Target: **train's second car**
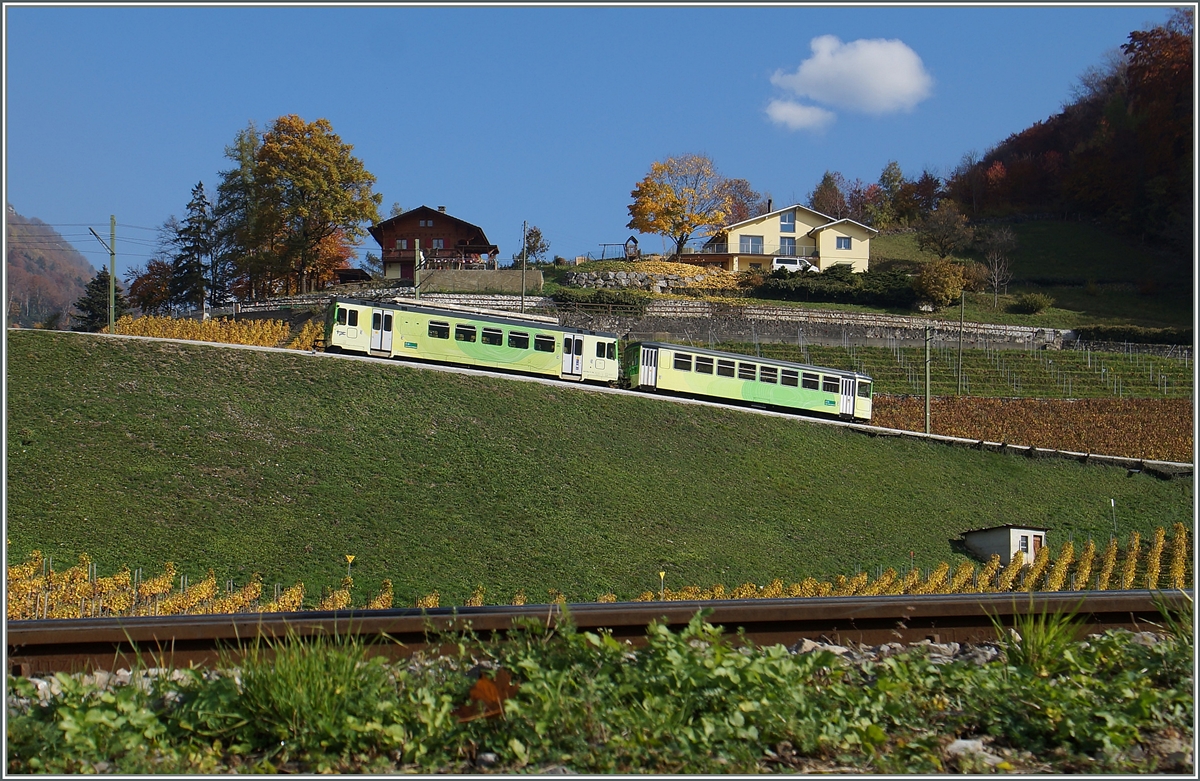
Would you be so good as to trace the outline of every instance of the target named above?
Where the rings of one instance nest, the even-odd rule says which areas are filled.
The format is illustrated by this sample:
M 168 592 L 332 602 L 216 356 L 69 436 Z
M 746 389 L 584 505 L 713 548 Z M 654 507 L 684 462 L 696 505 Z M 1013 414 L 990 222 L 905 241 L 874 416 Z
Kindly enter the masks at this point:
M 330 304 L 326 324 L 326 351 L 344 351 L 382 357 L 410 358 L 550 376 L 567 380 L 615 383 L 619 375 L 617 335 L 564 327 L 547 322 L 414 304 L 372 302 L 338 297 Z
M 872 412 L 872 382 L 871 377 L 854 372 L 666 343 L 642 342 L 628 345 L 625 349 L 625 371 L 630 387 L 728 400 L 762 406 L 782 408 L 849 419 L 870 420 Z

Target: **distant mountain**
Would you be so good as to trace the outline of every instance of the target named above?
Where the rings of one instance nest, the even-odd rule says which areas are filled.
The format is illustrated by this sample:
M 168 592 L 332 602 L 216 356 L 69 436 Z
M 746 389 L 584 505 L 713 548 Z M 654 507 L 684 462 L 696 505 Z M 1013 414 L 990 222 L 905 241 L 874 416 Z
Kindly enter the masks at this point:
M 66 314 L 72 304 L 84 294 L 85 285 L 99 272 L 55 230 L 38 219 L 22 217 L 9 203 L 6 216 L 7 240 L 7 321 L 28 327 L 45 322 L 57 313 Z M 57 327 L 66 327 L 65 315 Z

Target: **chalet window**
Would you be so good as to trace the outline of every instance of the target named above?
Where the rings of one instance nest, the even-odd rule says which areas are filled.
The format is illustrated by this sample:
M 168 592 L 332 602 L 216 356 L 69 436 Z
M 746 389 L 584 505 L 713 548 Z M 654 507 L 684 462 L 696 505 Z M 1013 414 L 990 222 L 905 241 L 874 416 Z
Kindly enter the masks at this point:
M 433 238 L 432 241 L 432 249 L 440 249 L 444 248 L 444 240 L 441 238 Z
M 851 250 L 851 237 L 836 237 L 836 249 L 841 250 Z
M 428 329 L 428 335 L 432 338 L 445 339 L 449 339 L 450 335 L 450 326 L 448 322 L 430 321 Z
M 473 326 L 458 324 L 455 328 L 455 340 L 465 342 L 476 342 L 476 328 Z
M 781 237 L 780 242 L 779 255 L 792 256 L 796 255 L 796 241 L 795 237 Z
M 774 367 L 764 366 L 760 368 L 760 373 L 759 378 L 761 382 L 773 384 L 777 382 L 777 374 L 778 370 Z
M 815 390 L 819 389 L 819 375 L 806 372 L 802 374 L 802 388 L 809 389 Z
M 482 330 L 481 339 L 481 343 L 488 345 L 501 346 L 503 343 L 503 332 L 499 329 L 486 328 Z
M 840 378 L 835 376 L 824 376 L 823 378 L 822 391 L 830 393 L 839 393 L 841 385 Z
M 738 363 L 738 378 L 745 380 L 752 380 L 756 379 L 757 373 L 757 367 L 755 364 L 745 363 Z
M 795 231 L 795 212 L 790 211 L 780 214 L 780 232 L 784 232 L 791 233 Z
M 510 332 L 508 335 L 508 345 L 510 348 L 523 349 L 529 349 L 529 334 L 521 332 Z
M 681 371 L 692 371 L 692 356 L 687 354 L 677 353 L 674 356 L 674 369 Z
M 711 357 L 697 356 L 695 360 L 695 371 L 699 373 L 713 374 L 714 362 Z
M 798 374 L 795 370 L 783 369 L 781 373 L 781 384 L 785 386 L 797 387 L 798 383 Z
M 423 219 L 419 221 L 419 227 L 433 227 L 433 221 L 430 219 Z
M 763 254 L 763 236 L 758 236 L 744 235 L 739 237 L 739 252 L 745 254 Z
M 735 365 L 733 361 L 722 360 L 718 360 L 717 365 L 717 374 L 721 376 L 730 377 L 735 377 Z
M 534 347 L 535 351 L 550 352 L 554 352 L 555 348 L 555 340 L 553 337 L 544 335 L 536 335 L 534 342 Z
M 395 249 L 400 250 L 408 250 L 408 239 L 397 239 L 395 243 Z

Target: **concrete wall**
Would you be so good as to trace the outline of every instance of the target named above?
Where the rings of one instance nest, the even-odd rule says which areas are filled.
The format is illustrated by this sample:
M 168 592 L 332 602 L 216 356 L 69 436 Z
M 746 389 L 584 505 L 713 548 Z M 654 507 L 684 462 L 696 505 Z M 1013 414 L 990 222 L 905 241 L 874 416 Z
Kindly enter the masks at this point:
M 444 292 L 464 292 L 469 293 L 494 292 L 520 294 L 521 290 L 522 271 L 505 269 L 503 270 L 424 270 L 420 272 L 421 293 Z M 543 273 L 539 270 L 525 270 L 526 293 L 540 293 L 543 285 Z

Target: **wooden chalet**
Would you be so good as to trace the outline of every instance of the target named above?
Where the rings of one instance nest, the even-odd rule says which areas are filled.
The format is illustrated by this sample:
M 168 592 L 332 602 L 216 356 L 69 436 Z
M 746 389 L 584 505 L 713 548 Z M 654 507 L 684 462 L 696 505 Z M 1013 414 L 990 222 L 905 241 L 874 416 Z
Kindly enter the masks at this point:
M 416 248 L 418 240 L 424 262 L 420 268 L 495 268 L 499 248 L 490 242 L 480 227 L 448 214 L 443 205 L 435 209 L 425 206 L 420 206 L 372 226 L 368 231 L 382 249 L 383 275 L 385 279 L 414 279 Z

